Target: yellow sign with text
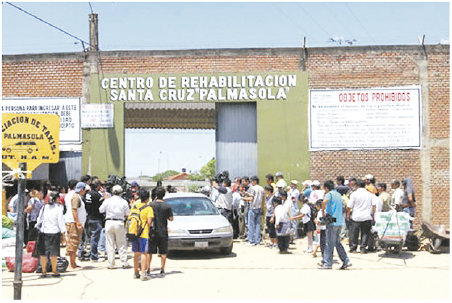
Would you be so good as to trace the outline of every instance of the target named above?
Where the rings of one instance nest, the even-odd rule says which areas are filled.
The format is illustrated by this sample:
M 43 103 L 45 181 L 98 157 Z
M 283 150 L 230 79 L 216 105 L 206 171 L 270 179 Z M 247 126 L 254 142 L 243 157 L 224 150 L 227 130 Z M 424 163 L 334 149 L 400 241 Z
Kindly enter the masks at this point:
M 12 169 L 17 169 L 20 163 L 27 163 L 27 171 L 32 171 L 38 166 L 43 163 L 57 163 L 59 160 L 59 145 L 60 117 L 55 114 L 17 114 L 10 113 L 6 114 L 2 114 L 2 162 Z

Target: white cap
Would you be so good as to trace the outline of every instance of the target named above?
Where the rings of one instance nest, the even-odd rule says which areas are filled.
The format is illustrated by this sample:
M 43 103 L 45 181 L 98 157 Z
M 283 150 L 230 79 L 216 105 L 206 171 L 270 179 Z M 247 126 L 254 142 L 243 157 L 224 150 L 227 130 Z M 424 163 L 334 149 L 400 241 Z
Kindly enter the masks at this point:
M 304 181 L 303 181 L 302 185 L 306 186 L 307 185 L 311 185 L 312 183 L 312 181 L 310 180 L 306 180 Z
M 296 180 L 291 180 L 291 183 L 295 185 L 298 185 L 298 181 Z
M 280 180 L 276 183 L 276 187 L 280 188 L 279 187 L 285 188 L 287 185 L 287 183 L 283 180 L 282 179 Z
M 371 174 L 367 174 L 365 177 L 365 179 L 369 180 L 373 179 L 373 175 Z
M 318 180 L 314 180 L 312 183 L 312 185 L 316 186 L 320 186 L 320 182 Z
M 276 172 L 275 175 L 275 177 L 282 177 L 283 176 L 282 172 Z
M 115 185 L 114 187 L 113 185 L 112 192 L 114 194 L 118 194 L 122 193 L 123 190 L 121 186 L 119 185 Z

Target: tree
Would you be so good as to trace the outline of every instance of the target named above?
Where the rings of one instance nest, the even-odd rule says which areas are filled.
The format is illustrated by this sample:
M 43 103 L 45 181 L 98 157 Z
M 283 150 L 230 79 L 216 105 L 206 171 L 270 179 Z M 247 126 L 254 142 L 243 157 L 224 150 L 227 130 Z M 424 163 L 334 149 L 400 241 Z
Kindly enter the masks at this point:
M 206 165 L 201 168 L 200 172 L 196 172 L 191 174 L 190 176 L 190 180 L 193 181 L 204 181 L 211 178 L 215 176 L 215 167 L 216 165 L 215 158 L 212 158 Z
M 209 179 L 214 177 L 215 176 L 215 172 L 216 162 L 215 158 L 212 158 L 205 166 L 201 168 L 201 175 L 205 176 L 204 177 Z
M 156 174 L 156 175 L 152 177 L 152 181 L 163 181 L 164 178 L 175 175 L 180 174 L 180 172 L 172 170 L 168 170 L 162 173 Z

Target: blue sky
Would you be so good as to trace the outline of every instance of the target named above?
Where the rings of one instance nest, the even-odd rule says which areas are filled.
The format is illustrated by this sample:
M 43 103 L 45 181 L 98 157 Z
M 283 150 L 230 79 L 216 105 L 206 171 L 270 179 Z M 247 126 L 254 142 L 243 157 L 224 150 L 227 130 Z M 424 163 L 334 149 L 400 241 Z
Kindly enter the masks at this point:
M 139 2 L 91 2 L 93 11 L 99 14 L 99 37 L 101 50 L 231 48 L 266 47 L 300 47 L 305 35 L 308 47 L 337 46 L 336 42 L 326 42 L 331 38 L 355 39 L 354 45 L 418 44 L 418 36 L 426 34 L 426 44 L 449 43 L 449 2 L 367 2 L 363 3 L 355 2 L 256 2 L 246 3 L 196 2 L 171 3 Z M 81 52 L 81 43 L 74 44 L 75 40 L 4 3 L 2 3 L 2 54 L 38 53 L 47 52 Z M 71 2 L 67 3 L 55 2 L 45 3 L 15 2 L 13 3 L 32 13 L 82 39 L 88 42 L 88 16 L 90 9 L 88 2 Z
M 449 43 L 449 2 L 365 2 L 250 2 L 246 3 L 234 2 L 185 2 L 181 3 L 167 2 L 91 2 L 92 10 L 99 15 L 99 42 L 101 51 L 118 50 L 141 50 L 272 47 L 302 47 L 303 37 L 307 37 L 307 47 L 329 47 L 347 44 L 346 39 L 356 45 L 393 45 L 418 44 L 418 37 L 425 34 L 425 44 Z M 151 175 L 169 169 L 179 170 L 184 167 L 190 170 L 198 170 L 215 155 L 215 131 L 171 130 L 126 130 L 126 176 L 131 177 L 142 174 Z M 79 52 L 83 50 L 80 42 L 2 2 L 2 54 L 15 54 L 66 52 Z M 89 41 L 88 15 L 90 11 L 89 2 L 13 2 L 18 6 L 74 35 L 83 40 Z

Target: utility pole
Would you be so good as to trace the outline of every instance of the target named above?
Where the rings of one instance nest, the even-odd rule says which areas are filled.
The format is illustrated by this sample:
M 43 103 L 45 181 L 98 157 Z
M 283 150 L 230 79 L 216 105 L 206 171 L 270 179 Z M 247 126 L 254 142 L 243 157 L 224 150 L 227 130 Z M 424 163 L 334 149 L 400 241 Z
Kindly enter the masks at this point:
M 20 163 L 19 166 L 20 169 L 18 181 L 18 191 L 17 212 L 17 216 L 16 247 L 15 256 L 14 279 L 13 285 L 14 291 L 14 300 L 21 300 L 22 282 L 22 266 L 24 238 L 25 208 L 25 202 L 26 172 L 26 163 Z
M 98 42 L 98 14 L 92 13 L 93 14 L 89 14 L 90 34 L 90 51 L 94 52 L 98 52 L 99 51 Z

